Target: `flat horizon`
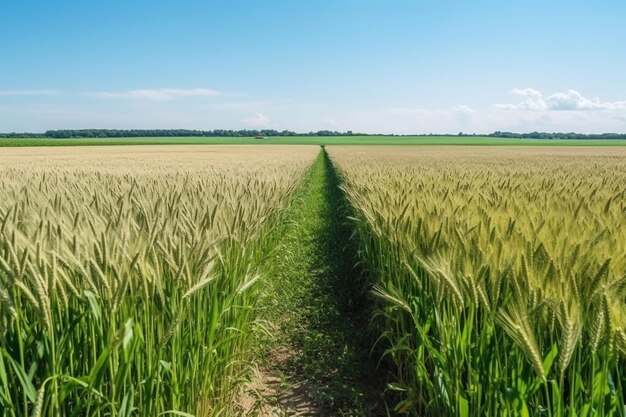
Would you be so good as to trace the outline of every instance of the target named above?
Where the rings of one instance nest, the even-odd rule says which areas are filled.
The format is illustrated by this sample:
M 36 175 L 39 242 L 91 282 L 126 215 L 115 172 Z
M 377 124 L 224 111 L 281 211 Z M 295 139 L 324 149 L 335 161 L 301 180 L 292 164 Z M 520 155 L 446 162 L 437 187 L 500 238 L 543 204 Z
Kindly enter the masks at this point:
M 432 132 L 480 134 L 486 132 L 626 132 L 626 85 L 623 74 L 626 58 L 624 51 L 626 3 L 613 1 L 578 4 L 560 0 L 547 3 L 537 0 L 520 3 L 485 1 L 410 2 L 399 0 L 380 2 L 373 0 L 322 1 L 306 4 L 275 0 L 259 2 L 146 1 L 100 3 L 65 0 L 57 3 L 38 0 L 31 2 L 1 2 L 0 15 L 7 17 L 0 28 L 4 65 L 0 65 L 0 132 L 38 132 L 67 128 L 150 129 L 179 126 L 208 131 L 225 125 L 232 129 L 272 129 L 305 132 L 322 130 L 357 131 L 372 134 L 420 135 Z

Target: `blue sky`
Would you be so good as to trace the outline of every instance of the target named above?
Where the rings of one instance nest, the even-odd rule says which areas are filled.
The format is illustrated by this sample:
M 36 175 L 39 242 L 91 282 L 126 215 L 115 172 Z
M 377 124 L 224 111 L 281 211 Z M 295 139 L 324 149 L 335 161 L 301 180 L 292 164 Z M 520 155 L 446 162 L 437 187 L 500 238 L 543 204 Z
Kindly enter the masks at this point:
M 543 130 L 593 132 L 626 131 L 626 1 L 406 1 L 390 0 L 138 1 L 1 0 L 0 6 L 0 132 L 74 128 L 181 128 L 210 129 L 271 128 L 304 131 L 324 129 L 387 133 L 439 133 Z

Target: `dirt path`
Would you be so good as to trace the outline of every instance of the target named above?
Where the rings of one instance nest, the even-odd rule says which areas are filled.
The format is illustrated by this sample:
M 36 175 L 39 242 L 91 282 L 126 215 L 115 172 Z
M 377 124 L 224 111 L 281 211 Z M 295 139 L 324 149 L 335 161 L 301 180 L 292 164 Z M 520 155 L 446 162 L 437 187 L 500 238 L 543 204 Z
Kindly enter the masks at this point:
M 287 213 L 287 221 L 279 254 L 277 275 L 273 280 L 272 299 L 268 300 L 268 315 L 276 327 L 270 330 L 272 337 L 269 350 L 248 390 L 246 411 L 248 415 L 267 416 L 371 416 L 382 415 L 382 383 L 368 352 L 372 342 L 367 331 L 367 315 L 362 274 L 355 269 L 356 251 L 350 240 L 351 231 L 347 221 L 346 206 L 336 173 L 323 150 Z

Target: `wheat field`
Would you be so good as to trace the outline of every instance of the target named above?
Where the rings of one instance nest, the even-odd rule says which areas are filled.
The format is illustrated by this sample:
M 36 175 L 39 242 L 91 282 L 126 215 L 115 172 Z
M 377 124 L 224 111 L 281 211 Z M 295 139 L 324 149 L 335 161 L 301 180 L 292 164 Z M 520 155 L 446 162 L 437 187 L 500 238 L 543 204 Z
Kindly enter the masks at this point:
M 626 150 L 590 148 L 389 147 L 385 148 L 328 147 L 329 153 L 342 178 L 347 196 L 353 207 L 363 261 L 368 265 L 376 299 L 375 320 L 381 344 L 396 379 L 389 387 L 399 398 L 394 412 L 414 415 L 585 416 L 624 415 L 626 334 Z
M 319 153 L 317 147 L 176 146 L 4 149 L 0 155 L 0 416 L 85 416 L 232 415 L 240 380 L 247 370 L 258 284 L 264 279 L 276 240 L 271 231 L 301 177 Z
M 626 368 L 626 148 L 548 147 L 380 147 L 330 146 L 321 152 L 314 146 L 189 146 L 9 148 L 0 153 L 0 416 L 239 416 L 242 387 L 255 370 L 260 340 L 277 328 L 267 316 L 287 317 L 272 291 L 291 285 L 275 277 L 309 272 L 277 270 L 281 258 L 311 245 L 301 259 L 306 269 L 320 262 L 319 239 L 328 239 L 336 230 L 309 236 L 300 228 L 308 222 L 321 226 L 349 222 L 365 277 L 348 272 L 336 279 L 354 279 L 351 296 L 369 289 L 366 309 L 374 336 L 373 358 L 386 371 L 388 415 L 437 416 L 625 416 Z M 347 202 L 349 218 L 311 218 L 315 201 L 295 198 L 296 191 L 336 173 Z M 310 189 L 310 199 L 338 199 L 336 185 Z M 288 223 L 284 214 L 292 207 L 300 211 L 304 220 Z M 290 248 L 280 241 L 286 230 L 298 237 Z M 302 336 L 316 341 L 320 330 L 311 328 Z M 311 369 L 330 369 L 310 358 Z M 325 169 L 320 168 L 327 155 L 331 158 Z

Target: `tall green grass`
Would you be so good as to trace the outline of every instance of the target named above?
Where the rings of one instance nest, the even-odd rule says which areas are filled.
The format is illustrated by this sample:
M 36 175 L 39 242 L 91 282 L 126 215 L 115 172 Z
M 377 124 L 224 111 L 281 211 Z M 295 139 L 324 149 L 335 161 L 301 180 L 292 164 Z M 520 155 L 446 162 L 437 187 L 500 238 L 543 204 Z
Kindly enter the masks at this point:
M 149 148 L 130 152 L 114 149 L 93 154 L 82 150 L 32 154 L 15 152 L 0 158 L 0 416 L 86 416 L 233 415 L 241 383 L 246 378 L 258 286 L 267 270 L 277 238 L 270 232 L 299 179 L 316 154 L 316 149 L 220 150 L 174 150 L 165 154 L 162 149 Z
M 355 220 L 362 246 L 360 252 L 372 275 L 373 293 L 377 300 L 375 322 L 396 376 L 389 386 L 400 399 L 395 409 L 397 414 L 475 416 L 624 416 L 626 363 L 626 155 L 620 150 L 421 149 L 369 150 L 332 147 L 329 153 L 342 174 L 345 190 L 357 213 Z

